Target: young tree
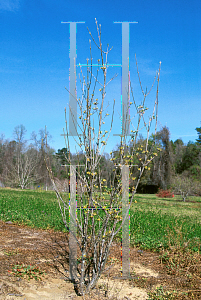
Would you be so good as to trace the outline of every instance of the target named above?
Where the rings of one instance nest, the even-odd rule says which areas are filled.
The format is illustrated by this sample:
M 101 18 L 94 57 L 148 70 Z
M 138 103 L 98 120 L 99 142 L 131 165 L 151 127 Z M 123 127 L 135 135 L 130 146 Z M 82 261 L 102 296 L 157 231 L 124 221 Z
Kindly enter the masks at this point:
M 1 186 L 4 186 L 5 182 L 5 180 L 4 179 L 6 170 L 5 165 L 5 161 L 6 155 L 5 157 L 6 150 L 7 144 L 8 146 L 8 141 L 6 141 L 4 135 L 2 134 L 0 138 L 0 176 Z
M 200 163 L 200 145 L 196 143 L 189 141 L 185 149 L 182 159 L 181 168 L 181 172 L 182 172 L 189 169 L 191 166 L 195 165 L 199 165 Z
M 51 141 L 52 137 L 48 131 L 46 131 L 46 127 L 45 129 L 41 129 L 38 131 L 38 135 L 34 130 L 31 134 L 31 139 L 32 143 L 29 145 L 37 151 L 37 159 L 36 161 L 37 163 L 35 171 L 37 174 L 37 184 L 44 186 L 45 186 L 46 190 L 49 185 L 51 185 L 51 181 L 50 181 L 48 172 L 46 166 L 44 152 L 45 150 L 48 154 L 50 158 L 52 171 L 53 171 L 55 175 L 58 173 L 59 166 L 55 155 L 54 154 L 55 151 L 49 145 L 50 140 Z
M 181 196 L 184 202 L 185 202 L 187 198 L 190 194 L 192 192 L 193 186 L 192 178 L 190 178 L 184 174 L 178 174 L 174 177 L 172 186 L 175 193 L 179 193 Z
M 161 130 L 157 132 L 155 138 L 157 141 L 159 147 L 161 147 L 161 151 L 159 155 L 153 163 L 154 165 L 151 176 L 153 180 L 153 182 L 159 186 L 164 190 L 166 190 L 169 188 L 171 179 L 172 171 L 172 165 L 173 161 L 171 155 L 172 149 L 171 151 L 171 146 L 169 138 L 170 136 L 170 132 L 169 130 L 165 125 Z
M 182 139 L 178 139 L 173 142 L 171 141 L 172 148 L 173 152 L 173 165 L 175 173 L 180 174 L 182 169 L 182 165 L 183 157 L 185 149 L 184 143 L 183 143 Z
M 123 124 L 119 150 L 115 155 L 111 155 L 111 161 L 113 164 L 113 174 L 111 181 L 110 189 L 108 191 L 104 172 L 101 172 L 101 159 L 112 129 L 115 99 L 113 105 L 110 129 L 105 128 L 105 119 L 110 115 L 105 111 L 106 87 L 109 82 L 113 80 L 115 76 L 107 82 L 107 59 L 110 51 L 108 46 L 106 51 L 103 50 L 101 38 L 101 25 L 96 22 L 98 37 L 97 43 L 90 32 L 89 33 L 100 52 L 96 76 L 92 64 L 92 57 L 87 62 L 87 73 L 85 77 L 81 67 L 81 98 L 75 97 L 80 110 L 78 126 L 77 137 L 74 139 L 84 155 L 84 159 L 80 164 L 79 155 L 77 151 L 78 162 L 77 160 L 78 167 L 72 166 L 72 159 L 70 155 L 66 156 L 66 164 L 70 165 L 70 178 L 75 178 L 75 173 L 80 181 L 80 191 L 77 197 L 78 205 L 80 208 L 77 216 L 72 214 L 72 206 L 70 209 L 70 222 L 66 212 L 68 209 L 69 198 L 62 194 L 56 184 L 47 155 L 46 158 L 47 167 L 54 187 L 65 226 L 78 245 L 80 258 L 76 261 L 77 266 L 71 269 L 71 279 L 74 283 L 78 291 L 79 295 L 83 295 L 95 287 L 97 282 L 105 268 L 111 245 L 114 238 L 118 233 L 125 222 L 137 188 L 144 170 L 148 168 L 148 164 L 152 161 L 157 154 L 157 152 L 148 151 L 148 142 L 150 130 L 153 119 L 157 119 L 158 95 L 160 68 L 155 77 L 154 81 L 157 80 L 156 98 L 155 98 L 153 111 L 148 118 L 148 122 L 146 122 L 145 115 L 148 109 L 145 105 L 145 101 L 150 92 L 144 92 L 141 85 L 143 96 L 143 100 L 137 105 L 134 98 L 130 80 L 128 75 L 128 91 L 131 91 L 133 103 L 133 109 L 131 108 L 132 102 L 129 101 L 126 108 L 127 114 L 127 119 L 133 127 L 131 140 L 132 146 L 132 151 L 128 154 L 127 138 L 125 129 L 129 123 Z M 132 190 L 132 195 L 129 202 L 126 207 L 126 213 L 122 221 L 121 213 L 121 209 L 124 205 L 124 200 L 129 196 L 125 187 L 128 183 L 129 179 L 135 181 L 135 186 Z M 144 145 L 140 145 L 136 148 L 138 134 L 141 128 L 145 128 L 147 133 L 146 141 Z M 138 158 L 137 173 L 137 179 L 130 177 L 128 171 L 129 166 L 133 167 L 137 157 Z M 70 154 L 70 147 L 68 126 L 66 117 L 66 130 L 65 134 L 66 146 Z M 134 125 L 128 114 L 130 107 L 132 116 L 137 116 L 137 123 Z M 75 196 L 72 192 L 70 201 L 75 200 Z M 75 179 L 72 183 L 72 190 L 75 189 Z M 100 95 L 100 99 L 96 96 L 99 89 Z M 101 70 L 102 78 L 98 77 Z M 130 99 L 130 92 L 128 92 L 128 99 Z M 90 43 L 90 54 L 91 52 L 91 41 Z M 74 229 L 71 226 L 73 223 Z M 140 85 L 141 81 L 139 77 Z
M 69 152 L 67 148 L 61 148 L 63 149 L 58 149 L 57 153 L 56 154 L 57 158 L 60 160 L 60 164 L 63 165 L 65 165 L 66 161 L 66 157 L 68 156 Z
M 196 139 L 196 141 L 200 146 L 201 144 L 201 127 L 198 128 L 198 127 L 194 130 L 196 130 L 198 135 L 198 139 Z
M 30 184 L 34 182 L 37 178 L 37 174 L 36 169 L 38 161 L 38 154 L 37 150 L 32 147 L 31 145 L 27 146 L 27 140 L 25 139 L 26 131 L 25 127 L 23 125 L 15 126 L 14 132 L 13 130 L 14 141 L 9 142 L 5 156 L 7 160 L 5 164 L 6 171 L 4 175 L 6 183 L 14 187 L 19 187 L 22 189 L 26 188 Z

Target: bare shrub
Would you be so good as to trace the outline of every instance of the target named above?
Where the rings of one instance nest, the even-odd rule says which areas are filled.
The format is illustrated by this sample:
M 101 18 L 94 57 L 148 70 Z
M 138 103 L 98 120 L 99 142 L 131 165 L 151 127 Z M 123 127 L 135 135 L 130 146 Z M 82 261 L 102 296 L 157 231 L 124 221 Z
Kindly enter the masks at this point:
M 157 148 L 153 153 L 152 149 L 148 149 L 148 139 L 153 119 L 155 122 L 155 133 L 157 124 L 158 92 L 159 85 L 160 67 L 156 74 L 151 90 L 145 93 L 142 87 L 140 77 L 139 80 L 143 96 L 143 100 L 138 104 L 135 102 L 128 69 L 127 95 L 128 99 L 126 110 L 126 122 L 123 124 L 122 133 L 120 137 L 120 150 L 110 158 L 113 163 L 113 175 L 110 188 L 108 188 L 108 184 L 103 175 L 100 165 L 100 160 L 103 154 L 110 135 L 113 123 L 115 99 L 111 110 L 111 121 L 110 126 L 105 126 L 105 120 L 109 115 L 105 108 L 106 86 L 117 76 L 115 75 L 107 82 L 106 77 L 107 77 L 109 46 L 104 52 L 101 40 L 101 26 L 96 22 L 98 37 L 97 43 L 89 31 L 92 39 L 99 50 L 100 56 L 96 73 L 94 76 L 94 69 L 92 65 L 92 53 L 90 60 L 87 60 L 87 73 L 85 77 L 82 68 L 80 68 L 80 75 L 81 97 L 74 95 L 79 108 L 79 118 L 77 136 L 73 138 L 81 150 L 82 156 L 82 160 L 78 162 L 77 166 L 73 165 L 70 154 L 70 150 L 69 133 L 66 114 L 65 111 L 66 126 L 64 133 L 66 147 L 69 151 L 69 156 L 66 155 L 66 165 L 71 183 L 70 205 L 70 221 L 68 220 L 69 216 L 69 194 L 61 191 L 54 178 L 47 154 L 46 159 L 47 167 L 55 190 L 64 224 L 70 235 L 71 241 L 77 241 L 74 245 L 74 250 L 78 255 L 78 259 L 74 257 L 76 261 L 74 265 L 70 267 L 70 278 L 75 285 L 78 294 L 83 295 L 89 293 L 96 285 L 98 280 L 105 269 L 106 264 L 112 242 L 114 238 L 119 232 L 127 219 L 128 213 L 142 175 L 144 171 L 157 154 Z M 153 111 L 146 122 L 145 116 L 148 109 L 145 105 L 146 99 L 154 85 L 155 80 L 157 82 L 156 95 L 153 107 Z M 147 135 L 145 144 L 140 146 L 136 147 L 136 143 L 138 134 L 143 127 L 146 131 Z M 131 141 L 132 145 L 130 154 L 127 150 L 128 146 L 126 145 L 127 139 L 126 129 L 129 122 L 134 127 L 131 131 Z M 75 213 L 76 206 L 75 202 L 76 196 L 73 192 L 75 189 L 75 182 L 80 180 L 80 190 L 77 194 L 77 216 Z M 134 166 L 138 169 L 137 178 L 132 178 L 129 173 L 129 166 Z M 132 189 L 132 194 L 129 199 L 128 191 L 129 183 L 129 179 L 135 183 Z M 121 210 L 126 211 L 122 221 Z M 129 118 L 129 108 L 133 117 Z M 137 166 L 135 162 L 137 156 L 139 158 Z M 139 75 L 137 61 L 136 61 L 138 77 Z M 99 91 L 100 99 L 96 96 Z M 134 125 L 132 119 L 137 120 Z M 98 78 L 101 71 L 102 77 Z M 77 151 L 78 159 L 80 152 Z M 91 52 L 91 41 L 90 43 L 90 54 Z M 130 95 L 132 98 L 132 103 L 130 100 Z M 74 254 L 70 250 L 70 255 Z M 78 244 L 78 253 L 76 249 Z

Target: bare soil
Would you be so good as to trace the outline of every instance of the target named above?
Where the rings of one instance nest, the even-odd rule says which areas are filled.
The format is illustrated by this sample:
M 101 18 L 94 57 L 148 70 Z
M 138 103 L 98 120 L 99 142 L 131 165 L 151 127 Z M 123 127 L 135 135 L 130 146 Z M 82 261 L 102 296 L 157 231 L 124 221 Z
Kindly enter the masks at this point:
M 13 299 L 34 300 L 41 299 L 45 300 L 78 299 L 135 299 L 142 300 L 149 299 L 148 292 L 156 290 L 157 287 L 163 286 L 164 291 L 178 291 L 176 298 L 150 298 L 153 299 L 201 299 L 201 281 L 199 275 L 195 285 L 192 288 L 192 283 L 189 278 L 185 280 L 173 274 L 168 274 L 166 266 L 161 261 L 160 254 L 147 251 L 143 251 L 136 248 L 130 248 L 130 261 L 131 279 L 123 280 L 119 278 L 121 274 L 121 245 L 113 243 L 110 253 L 110 257 L 115 263 L 112 268 L 103 275 L 99 281 L 97 286 L 90 296 L 78 296 L 72 283 L 66 280 L 68 273 L 68 259 L 66 259 L 67 243 L 68 238 L 64 233 L 60 233 L 49 230 L 32 229 L 26 226 L 20 226 L 7 221 L 7 223 L 0 221 L 0 299 Z M 45 271 L 46 274 L 41 275 L 42 280 L 28 279 L 26 276 L 22 278 L 15 276 L 8 271 L 12 271 L 12 267 L 17 264 L 24 265 L 38 266 L 40 270 Z M 186 295 L 182 294 L 186 291 Z

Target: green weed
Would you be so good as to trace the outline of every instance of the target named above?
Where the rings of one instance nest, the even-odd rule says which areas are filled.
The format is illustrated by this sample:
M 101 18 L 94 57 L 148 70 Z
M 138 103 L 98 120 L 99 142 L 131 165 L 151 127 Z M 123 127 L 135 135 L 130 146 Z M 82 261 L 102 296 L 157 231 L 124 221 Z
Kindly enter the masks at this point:
M 4 249 L 4 255 L 11 256 L 19 254 L 18 250 L 10 251 L 5 251 Z
M 40 267 L 30 266 L 32 265 L 25 266 L 27 265 L 21 265 L 17 264 L 12 267 L 12 271 L 7 271 L 10 273 L 15 276 L 19 277 L 28 278 L 28 280 L 33 279 L 38 280 L 42 280 L 41 275 L 46 274 L 45 271 L 42 271 L 38 268 Z

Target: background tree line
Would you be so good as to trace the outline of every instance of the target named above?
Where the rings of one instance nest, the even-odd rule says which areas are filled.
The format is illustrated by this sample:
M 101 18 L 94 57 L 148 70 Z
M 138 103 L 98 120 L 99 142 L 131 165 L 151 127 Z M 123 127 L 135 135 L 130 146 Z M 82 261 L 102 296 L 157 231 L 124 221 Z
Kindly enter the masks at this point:
M 66 161 L 66 157 L 70 155 L 73 164 L 85 164 L 85 156 L 83 152 L 78 155 L 70 153 L 67 148 L 58 149 L 57 152 L 48 145 L 51 140 L 50 134 L 40 129 L 38 133 L 32 132 L 30 140 L 26 140 L 26 130 L 23 124 L 15 127 L 12 140 L 5 139 L 3 134 L 0 139 L 0 185 L 15 188 L 35 188 L 39 187 L 50 189 L 51 185 L 44 158 L 44 150 L 48 151 L 53 173 L 55 177 L 58 181 L 65 182 L 68 186 L 69 174 L 69 167 L 65 167 Z M 159 188 L 164 189 L 179 186 L 183 183 L 188 181 L 189 189 L 193 194 L 201 195 L 201 127 L 196 129 L 199 138 L 194 142 L 190 141 L 185 145 L 181 138 L 174 141 L 170 140 L 170 131 L 166 126 L 157 132 L 156 136 L 152 135 L 149 139 L 149 147 L 162 148 L 155 159 L 150 164 L 148 169 L 144 173 L 141 179 L 141 182 L 138 188 L 138 192 L 149 193 L 156 193 Z M 119 151 L 120 145 L 116 145 L 110 154 L 106 153 L 101 158 L 98 172 L 101 172 L 102 176 L 106 179 L 108 188 L 110 188 L 113 181 L 113 176 L 114 164 L 112 159 Z M 131 188 L 137 179 L 137 169 L 133 165 L 130 169 L 131 176 L 134 180 L 130 182 Z M 141 147 L 147 142 L 141 134 L 136 142 L 137 149 Z M 143 154 L 136 154 L 132 165 L 138 164 Z M 128 153 L 132 152 L 131 144 L 128 143 L 127 148 Z M 48 144 L 43 142 L 47 134 L 48 140 Z

